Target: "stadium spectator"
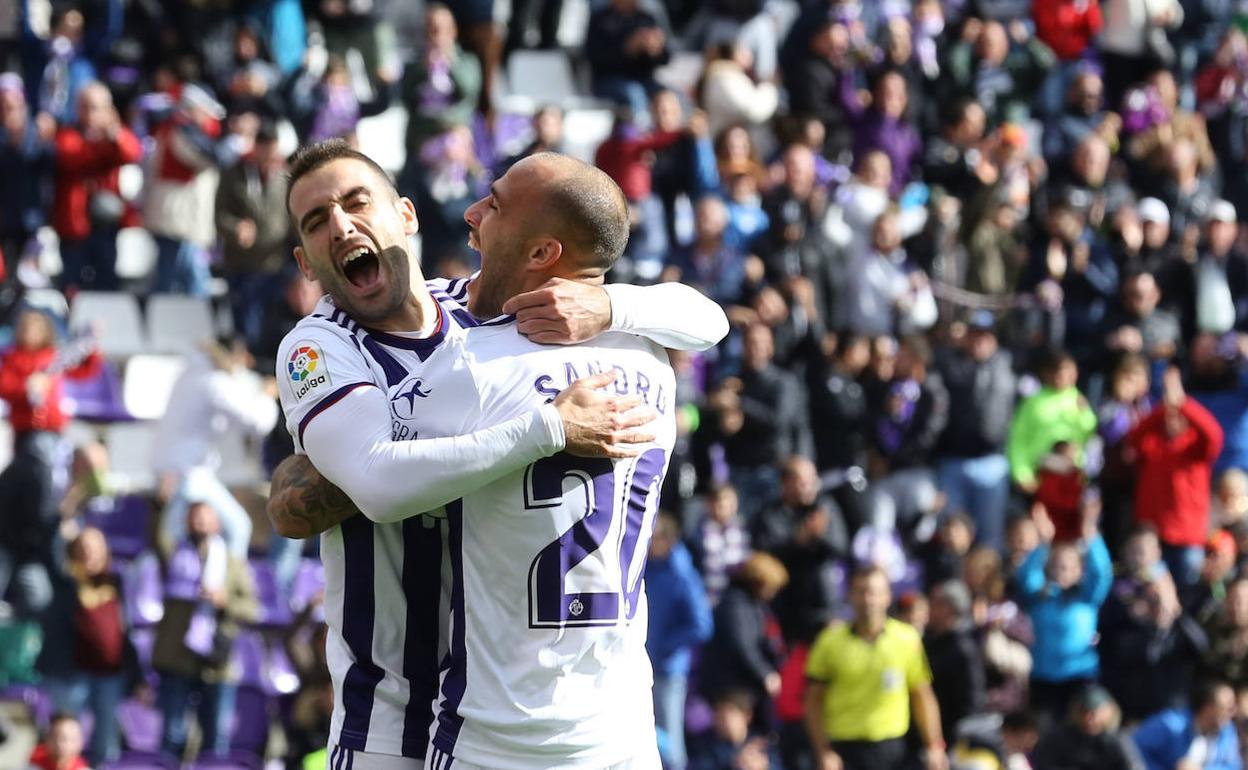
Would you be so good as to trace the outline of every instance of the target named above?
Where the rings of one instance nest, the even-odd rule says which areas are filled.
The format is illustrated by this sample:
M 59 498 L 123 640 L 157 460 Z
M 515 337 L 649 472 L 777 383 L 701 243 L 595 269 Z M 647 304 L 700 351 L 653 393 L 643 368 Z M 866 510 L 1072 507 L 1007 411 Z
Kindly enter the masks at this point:
M 1241 575 L 1229 584 L 1219 612 L 1205 624 L 1209 639 L 1209 647 L 1203 661 L 1203 669 L 1211 675 L 1229 682 L 1236 687 L 1243 687 L 1248 681 L 1248 658 L 1244 655 L 1248 647 L 1248 576 Z
M 683 770 L 686 763 L 684 712 L 693 651 L 710 638 L 712 631 L 712 612 L 702 581 L 685 546 L 680 540 L 679 526 L 674 517 L 664 512 L 659 515 L 651 541 L 645 575 L 647 599 L 650 613 L 647 649 L 655 671 L 654 700 L 656 724 L 660 731 L 660 750 L 666 765 L 674 770 Z
M 1098 685 L 1090 685 L 1077 694 L 1072 701 L 1069 711 L 1069 715 L 1042 735 L 1031 758 L 1034 770 L 1144 770 L 1144 766 L 1129 738 L 1119 732 L 1120 716 L 1117 705 L 1110 694 Z
M 712 135 L 717 135 L 731 125 L 755 126 L 766 123 L 775 112 L 778 105 L 779 93 L 775 83 L 766 80 L 756 81 L 750 76 L 754 63 L 751 50 L 740 42 L 723 42 L 712 51 L 701 80 L 699 101 L 706 111 L 709 128 Z
M 1084 539 L 1077 545 L 1069 542 L 1051 546 L 1052 531 L 1046 533 L 1044 544 L 1032 551 L 1018 569 L 1015 577 L 1022 606 L 1031 619 L 1035 634 L 1032 652 L 1034 662 L 1030 690 L 1031 706 L 1039 712 L 1056 718 L 1063 714 L 1076 694 L 1095 679 L 1099 672 L 1099 655 L 1094 645 L 1097 634 L 1097 615 L 1110 589 L 1113 570 L 1103 540 L 1096 534 L 1094 521 L 1084 521 Z
M 32 116 L 28 107 L 21 78 L 13 73 L 2 73 L 0 77 L 0 177 L 9 180 L 0 195 L 0 251 L 3 256 L 4 272 L 8 279 L 16 279 L 19 262 L 39 228 L 47 222 L 51 200 L 54 160 L 52 137 L 54 125 L 47 116 Z
M 73 716 L 58 712 L 51 717 L 46 734 L 43 739 L 35 748 L 30 757 L 30 765 L 41 770 L 89 770 L 90 766 L 82 754 L 84 742 L 82 724 Z
M 60 560 L 56 538 L 60 521 L 58 474 L 62 471 L 61 448 L 62 434 L 70 420 L 62 396 L 64 378 L 82 380 L 98 375 L 103 362 L 90 335 L 58 347 L 53 321 L 41 311 L 27 310 L 19 315 L 14 334 L 14 346 L 0 356 L 0 399 L 8 406 L 8 420 L 13 430 L 12 460 L 0 474 L 0 508 L 3 512 L 3 525 L 0 529 L 0 598 L 15 602 L 20 613 L 40 612 L 50 600 L 49 574 Z
M 1124 441 L 1128 434 L 1153 408 L 1150 398 L 1149 366 L 1141 356 L 1133 354 L 1119 355 L 1108 374 L 1108 387 L 1103 401 L 1097 412 L 1098 432 L 1102 442 L 1104 459 L 1099 480 L 1103 501 L 1102 517 L 1100 527 L 1111 551 L 1116 557 L 1134 519 L 1133 497 L 1135 485 L 1135 467 L 1131 446 Z
M 1196 665 L 1206 646 L 1206 638 L 1198 623 L 1183 612 L 1174 581 L 1168 572 L 1162 572 L 1145 586 L 1138 601 L 1128 608 L 1128 617 L 1117 625 L 1104 620 L 1099 646 L 1103 663 L 1101 679 L 1122 706 L 1123 717 L 1130 722 L 1136 722 L 1158 711 L 1182 705 L 1184 695 L 1191 687 Z
M 807 644 L 834 618 L 839 606 L 843 574 L 838 574 L 839 566 L 836 557 L 840 555 L 827 541 L 828 524 L 836 515 L 826 500 L 803 509 L 792 525 L 790 538 L 771 550 L 789 573 L 789 582 L 778 594 L 773 604 L 782 635 L 788 645 Z
M 39 112 L 48 114 L 60 124 L 73 122 L 80 94 L 99 76 L 99 67 L 113 42 L 122 33 L 124 4 L 121 0 L 107 0 L 93 6 L 88 13 L 75 6 L 57 7 L 45 19 L 48 26 L 45 30 L 36 30 L 35 19 L 25 13 L 23 20 L 24 63 L 29 94 L 37 95 L 36 104 Z
M 1007 595 L 1007 579 L 1000 554 L 989 547 L 977 547 L 968 554 L 964 563 L 964 580 L 972 595 L 971 613 L 982 654 L 986 682 L 985 704 L 992 712 L 1009 713 L 1026 704 L 1026 690 L 1032 667 L 1032 660 L 1029 649 L 1034 637 L 1029 619 Z
M 978 541 L 1001 550 L 1004 546 L 1004 524 L 1009 491 L 1009 464 L 1003 451 L 1013 413 L 1017 385 L 1010 354 L 999 348 L 995 319 L 990 311 L 978 311 L 970 316 L 965 334 L 957 345 L 937 356 L 936 367 L 949 394 L 949 414 L 956 415 L 941 434 L 935 453 L 938 458 L 937 486 L 946 497 L 946 509 L 968 512 L 974 521 Z
M 1210 205 L 1204 224 L 1204 236 L 1197 260 L 1181 289 L 1187 293 L 1182 297 L 1180 306 L 1185 330 L 1220 334 L 1233 330 L 1243 332 L 1248 324 L 1248 259 L 1238 245 L 1239 228 L 1235 206 L 1226 200 L 1217 200 Z
M 954 43 L 948 52 L 947 83 L 955 94 L 975 98 L 986 110 L 989 125 L 1023 122 L 1032 116 L 1028 96 L 1037 89 L 1057 61 L 1051 49 L 1031 33 L 1021 19 L 1005 20 L 982 20 L 973 17 L 963 24 L 962 38 Z
M 700 196 L 719 191 L 721 185 L 707 115 L 699 110 L 687 115 L 680 95 L 671 89 L 663 88 L 654 92 L 651 98 L 651 112 L 655 130 L 661 134 L 680 134 L 680 139 L 674 143 L 657 149 L 650 164 L 654 192 L 662 203 L 669 247 L 678 243 L 676 228 L 677 200 L 683 196 L 696 201 Z
M 986 689 L 985 670 L 971 617 L 972 597 L 967 585 L 956 579 L 936 584 L 929 594 L 930 619 L 925 632 L 924 645 L 932 676 L 932 688 L 939 706 L 942 734 L 952 738 L 959 734 L 958 725 L 962 720 L 981 713 L 985 706 Z
M 698 739 L 694 752 L 695 758 L 689 765 L 689 770 L 735 770 L 739 768 L 753 770 L 782 770 L 780 759 L 765 735 L 758 734 L 751 729 L 755 714 L 754 700 L 747 691 L 727 691 L 713 701 L 713 719 L 710 731 Z
M 707 195 L 697 199 L 694 211 L 694 236 L 691 244 L 672 250 L 662 275 L 663 280 L 680 281 L 696 287 L 725 307 L 744 305 L 747 290 L 761 278 L 761 264 L 754 268 L 754 280 L 750 281 L 751 260 L 738 244 L 730 243 L 728 239 L 728 208 L 718 196 Z
M 797 377 L 774 364 L 774 338 L 770 329 L 762 324 L 753 324 L 745 330 L 743 371 L 740 377 L 730 377 L 720 383 L 708 397 L 708 404 L 717 418 L 709 429 L 723 443 L 724 451 L 740 501 L 742 512 L 748 520 L 767 501 L 779 478 L 777 464 L 792 454 L 811 455 L 810 430 L 805 418 L 805 394 Z
M 1192 691 L 1189 708 L 1165 710 L 1150 717 L 1136 728 L 1133 738 L 1148 770 L 1168 770 L 1172 768 L 1199 767 L 1209 770 L 1237 770 L 1243 766 L 1234 719 L 1236 705 L 1235 691 L 1223 681 L 1212 680 L 1201 683 Z
M 922 738 L 927 769 L 936 770 L 948 767 L 938 703 L 932 689 L 932 678 L 919 633 L 909 626 L 887 616 L 891 590 L 885 572 L 872 566 L 855 572 L 850 585 L 853 621 L 832 625 L 817 637 L 807 663 L 808 680 L 805 699 L 807 733 L 818 767 L 842 767 L 848 770 L 889 770 L 906 766 L 905 736 L 913 722 Z
M 644 125 L 648 122 L 649 97 L 659 87 L 654 78 L 654 71 L 670 58 L 667 34 L 652 14 L 642 8 L 638 0 L 612 0 L 591 14 L 585 44 L 585 49 L 593 76 L 593 91 L 595 95 L 627 108 L 632 118 Z
M 1099 46 L 1105 69 L 1107 101 L 1112 105 L 1117 105 L 1129 87 L 1138 81 L 1140 75 L 1174 63 L 1174 49 L 1164 37 L 1166 31 L 1178 28 L 1184 17 L 1184 7 L 1176 0 L 1105 0 L 1103 7 L 1104 30 Z
M 116 266 L 117 252 L 116 240 L 119 229 L 137 224 L 136 212 L 119 194 L 118 172 L 123 165 L 138 162 L 143 154 L 139 140 L 122 122 L 108 89 L 97 81 L 82 85 L 77 98 L 77 122 L 63 124 L 56 135 L 56 174 L 53 224 L 59 237 L 63 267 L 60 280 L 62 290 L 70 292 L 80 289 L 112 290 L 117 288 Z
M 750 694 L 756 702 L 756 721 L 761 721 L 769 711 L 771 701 L 780 691 L 780 640 L 769 627 L 774 621 L 769 605 L 790 578 L 780 561 L 765 553 L 755 552 L 736 571 L 728 588 L 721 596 L 714 612 L 714 632 L 704 648 L 698 676 L 702 692 L 712 698 L 729 691 L 741 690 Z
M 230 718 L 234 711 L 239 672 L 230 655 L 241 624 L 253 621 L 258 610 L 249 566 L 229 553 L 220 535 L 220 521 L 211 504 L 197 501 L 186 508 L 186 537 L 165 547 L 162 554 L 164 565 L 164 612 L 156 631 L 151 663 L 160 676 L 158 704 L 163 719 L 162 750 L 180 758 L 187 748 L 186 712 L 193 692 L 200 695 L 197 714 L 203 752 L 225 754 L 230 747 Z
M 201 341 L 202 348 L 192 354 L 189 368 L 175 383 L 169 407 L 157 428 L 151 461 L 160 478 L 160 493 L 166 503 L 160 526 L 160 534 L 174 545 L 184 539 L 188 508 L 197 502 L 210 504 L 221 526 L 231 554 L 239 558 L 245 558 L 251 541 L 252 525 L 250 517 L 218 477 L 217 471 L 221 464 L 219 441 L 227 431 L 234 430 L 256 437 L 265 436 L 277 424 L 278 412 L 273 381 L 261 382 L 246 369 L 250 354 L 236 344 L 226 347 L 211 341 Z
M 756 513 L 751 531 L 751 542 L 755 549 L 770 552 L 774 555 L 799 532 L 799 527 L 807 522 L 808 514 L 815 509 L 823 509 L 826 517 L 823 528 L 813 533 L 825 544 L 831 554 L 840 557 L 847 555 L 849 548 L 849 532 L 839 507 L 822 489 L 816 467 L 809 457 L 794 455 L 785 459 L 780 470 L 778 499 L 771 500 Z
M 97 528 L 85 528 L 68 546 L 68 571 L 75 584 L 77 601 L 73 621 L 74 664 L 81 673 L 70 689 L 75 704 L 74 713 L 89 712 L 93 718 L 87 757 L 97 766 L 118 760 L 121 748 L 118 709 L 124 697 L 132 663 L 122 605 L 121 583 L 115 572 L 105 535 Z
M 234 327 L 247 341 L 251 349 L 259 347 L 265 310 L 269 300 L 280 292 L 282 270 L 287 261 L 287 249 L 291 240 L 289 219 L 285 210 L 284 159 L 278 147 L 278 139 L 273 124 L 262 124 L 256 135 L 253 148 L 234 165 L 222 171 L 215 198 L 215 218 L 216 232 L 222 246 L 222 269 L 229 283 Z
M 1222 432 L 1211 414 L 1195 400 L 1187 397 L 1178 368 L 1170 368 L 1164 373 L 1163 402 L 1128 434 L 1127 441 L 1137 455 L 1136 519 L 1157 529 L 1166 563 L 1180 589 L 1185 589 L 1198 581 L 1209 525 L 1210 493 L 1213 465 L 1222 448 Z
M 1095 433 L 1096 416 L 1076 386 L 1078 370 L 1073 358 L 1065 352 L 1053 351 L 1046 356 L 1039 369 L 1041 389 L 1020 402 L 1012 420 L 1006 444 L 1006 455 L 1010 462 L 1012 480 L 1025 491 L 1035 491 L 1036 475 L 1041 460 L 1060 441 L 1066 441 L 1075 447 L 1077 456 L 1081 458 L 1083 445 Z
M 902 341 L 898 351 L 893 377 L 870 404 L 876 418 L 869 436 L 871 443 L 869 474 L 872 481 L 870 491 L 870 521 L 879 531 L 888 532 L 895 529 L 907 535 L 916 535 L 920 541 L 927 538 L 919 533 L 924 520 L 939 512 L 940 500 L 934 473 L 929 469 L 933 450 L 949 419 L 949 398 L 938 373 L 930 370 L 932 351 L 923 337 L 909 336 Z
M 1235 537 L 1225 529 L 1214 529 L 1205 545 L 1205 557 L 1199 580 L 1179 597 L 1185 612 L 1202 625 L 1216 614 L 1231 582 L 1236 574 L 1236 563 L 1239 555 Z
M 708 492 L 705 497 L 705 514 L 694 530 L 691 546 L 691 552 L 705 585 L 709 601 L 714 605 L 727 587 L 732 573 L 751 553 L 750 535 L 744 521 L 739 514 L 739 500 L 735 489 L 730 484 L 721 484 Z
M 532 141 L 517 153 L 505 159 L 495 172 L 496 176 L 500 176 L 521 159 L 540 152 L 552 152 L 563 153 L 565 141 L 564 124 L 565 114 L 560 107 L 553 105 L 545 105 L 535 112 L 532 119 Z
M 458 41 L 459 32 L 453 15 L 445 5 L 432 3 L 426 7 L 424 15 L 424 44 L 414 59 L 407 64 L 400 85 L 401 101 L 409 114 L 404 143 L 407 150 L 406 164 L 399 178 L 400 189 L 406 192 L 414 190 L 419 172 L 419 150 L 425 142 L 455 127 L 468 125 L 479 100 L 482 84 L 481 62 L 472 54 L 463 50 Z

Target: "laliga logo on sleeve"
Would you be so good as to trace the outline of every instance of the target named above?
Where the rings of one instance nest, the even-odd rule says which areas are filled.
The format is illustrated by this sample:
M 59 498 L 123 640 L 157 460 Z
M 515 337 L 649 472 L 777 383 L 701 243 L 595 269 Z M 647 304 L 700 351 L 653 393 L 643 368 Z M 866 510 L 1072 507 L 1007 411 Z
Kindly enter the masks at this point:
M 295 399 L 301 399 L 314 389 L 330 384 L 330 380 L 323 355 L 313 343 L 304 342 L 298 344 L 291 352 L 287 365 L 287 369 Z

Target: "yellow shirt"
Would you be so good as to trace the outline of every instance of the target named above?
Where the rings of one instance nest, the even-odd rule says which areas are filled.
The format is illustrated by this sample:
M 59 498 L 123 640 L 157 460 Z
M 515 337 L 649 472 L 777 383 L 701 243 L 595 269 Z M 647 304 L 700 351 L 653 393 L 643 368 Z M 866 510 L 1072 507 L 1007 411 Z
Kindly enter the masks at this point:
M 806 673 L 809 679 L 825 685 L 823 711 L 825 732 L 832 741 L 881 741 L 905 736 L 910 724 L 910 691 L 931 682 L 932 677 L 920 636 L 912 626 L 890 618 L 874 642 L 868 642 L 853 632 L 850 624 L 840 623 L 825 629 L 816 640 L 808 658 Z

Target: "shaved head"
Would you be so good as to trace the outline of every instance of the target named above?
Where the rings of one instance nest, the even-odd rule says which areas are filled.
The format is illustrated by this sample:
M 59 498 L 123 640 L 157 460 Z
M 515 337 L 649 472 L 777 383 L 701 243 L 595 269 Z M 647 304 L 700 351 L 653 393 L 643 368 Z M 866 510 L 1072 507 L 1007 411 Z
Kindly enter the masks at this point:
M 560 240 L 568 254 L 582 267 L 596 269 L 600 274 L 607 272 L 623 253 L 629 234 L 629 214 L 627 200 L 618 185 L 602 170 L 574 158 L 554 153 L 538 153 L 521 161 L 526 170 L 537 174 L 542 181 L 541 189 L 544 196 L 541 227 L 548 230 Z

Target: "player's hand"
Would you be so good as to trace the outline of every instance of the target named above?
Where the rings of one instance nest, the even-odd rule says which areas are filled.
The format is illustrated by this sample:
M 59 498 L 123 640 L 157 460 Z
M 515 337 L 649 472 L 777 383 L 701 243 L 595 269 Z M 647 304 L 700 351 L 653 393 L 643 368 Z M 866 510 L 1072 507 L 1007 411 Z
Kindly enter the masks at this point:
M 658 415 L 654 409 L 645 405 L 639 396 L 616 396 L 596 390 L 611 384 L 615 379 L 617 373 L 613 370 L 578 380 L 566 389 L 553 402 L 563 421 L 566 439 L 565 451 L 575 456 L 621 458 L 637 456 L 657 437 L 654 431 L 643 427 L 654 421 Z
M 611 302 L 603 286 L 554 278 L 537 289 L 515 296 L 504 304 L 503 313 L 516 315 L 519 332 L 535 342 L 546 344 L 572 344 L 591 339 L 609 328 L 611 321 Z

